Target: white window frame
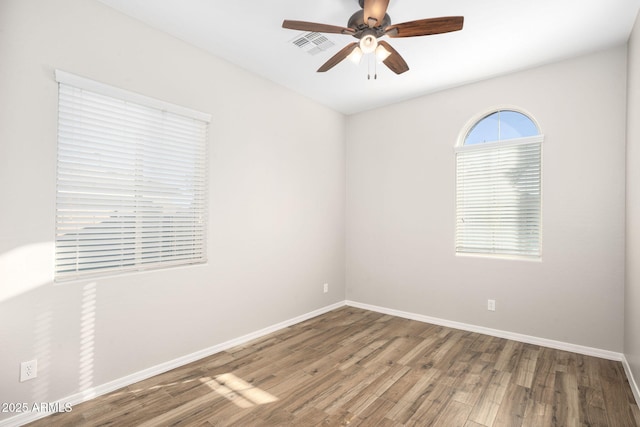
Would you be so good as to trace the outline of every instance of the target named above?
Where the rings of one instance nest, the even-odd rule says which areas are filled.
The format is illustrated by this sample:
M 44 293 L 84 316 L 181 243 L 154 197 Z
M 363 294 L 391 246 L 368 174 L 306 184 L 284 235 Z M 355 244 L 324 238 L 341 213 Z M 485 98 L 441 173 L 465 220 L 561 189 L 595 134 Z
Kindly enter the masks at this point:
M 208 175 L 207 146 L 210 115 L 107 85 L 57 69 L 54 76 L 59 84 L 59 101 L 56 196 L 55 281 L 61 281 L 100 277 L 124 273 L 207 263 L 207 187 Z
M 455 151 L 456 163 L 456 220 L 455 249 L 456 255 L 506 258 L 511 259 L 540 260 L 542 256 L 542 153 L 544 136 L 540 131 L 540 127 L 530 114 L 514 107 L 507 106 L 493 109 L 475 118 L 468 124 L 460 135 Z M 531 137 L 493 141 L 465 146 L 465 140 L 475 125 L 497 111 L 513 111 L 523 114 L 535 124 L 539 134 Z M 516 201 L 516 190 L 510 189 L 505 180 L 499 179 L 502 185 L 493 185 L 489 182 L 505 172 L 514 170 L 518 163 L 529 162 L 521 166 L 531 171 L 537 157 L 537 189 L 533 183 L 530 192 L 539 196 L 532 206 Z M 481 175 L 471 175 L 470 162 L 475 162 L 479 165 L 489 158 L 493 159 L 493 166 L 484 165 L 479 169 L 474 166 L 474 172 L 483 171 Z M 497 196 L 508 198 L 509 207 L 504 209 L 498 205 Z M 535 235 L 528 239 L 525 231 L 528 227 Z M 514 227 L 508 228 L 509 221 Z M 472 197 L 477 199 L 472 202 Z

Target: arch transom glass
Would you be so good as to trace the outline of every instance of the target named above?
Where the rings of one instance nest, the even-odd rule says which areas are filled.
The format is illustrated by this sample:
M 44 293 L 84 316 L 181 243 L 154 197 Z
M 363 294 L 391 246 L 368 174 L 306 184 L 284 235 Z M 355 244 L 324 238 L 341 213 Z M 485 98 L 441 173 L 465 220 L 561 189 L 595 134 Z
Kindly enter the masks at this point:
M 470 130 L 467 134 L 464 141 L 465 146 L 505 140 L 523 138 L 536 136 L 540 134 L 538 127 L 531 118 L 520 112 L 512 110 L 500 110 L 486 116 L 477 122 Z

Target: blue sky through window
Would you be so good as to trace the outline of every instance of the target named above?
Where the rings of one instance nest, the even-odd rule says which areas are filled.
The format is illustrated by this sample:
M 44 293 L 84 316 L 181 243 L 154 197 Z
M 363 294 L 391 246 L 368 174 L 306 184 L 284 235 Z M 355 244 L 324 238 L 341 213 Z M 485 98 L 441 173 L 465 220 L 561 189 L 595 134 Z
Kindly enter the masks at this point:
M 491 114 L 480 120 L 469 132 L 465 140 L 464 145 L 471 145 L 504 140 L 534 136 L 539 134 L 538 128 L 530 118 L 523 114 L 515 111 L 507 110 L 503 110 Z

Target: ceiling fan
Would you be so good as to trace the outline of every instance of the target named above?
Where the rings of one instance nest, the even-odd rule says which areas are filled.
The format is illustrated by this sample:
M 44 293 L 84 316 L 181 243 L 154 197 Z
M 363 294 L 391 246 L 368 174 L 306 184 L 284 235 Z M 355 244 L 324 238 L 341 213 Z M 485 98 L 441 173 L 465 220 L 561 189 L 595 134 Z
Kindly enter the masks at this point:
M 348 57 L 358 62 L 363 55 L 369 53 L 375 53 L 376 57 L 395 73 L 400 74 L 409 70 L 408 65 L 399 53 L 387 42 L 378 39 L 385 35 L 393 38 L 423 36 L 451 32 L 461 30 L 463 26 L 464 17 L 457 16 L 423 19 L 396 24 L 392 24 L 387 11 L 389 0 L 358 0 L 362 9 L 353 14 L 345 27 L 303 21 L 285 20 L 282 25 L 283 28 L 310 32 L 331 33 L 351 35 L 361 41 L 349 44 L 332 57 L 316 71 L 321 72 L 326 72 Z

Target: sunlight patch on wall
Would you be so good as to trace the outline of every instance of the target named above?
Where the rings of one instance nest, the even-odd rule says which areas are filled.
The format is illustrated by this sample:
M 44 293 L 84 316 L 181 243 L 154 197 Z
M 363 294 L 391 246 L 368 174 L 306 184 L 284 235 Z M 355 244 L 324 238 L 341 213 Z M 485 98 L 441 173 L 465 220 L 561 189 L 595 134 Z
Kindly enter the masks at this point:
M 96 300 L 97 286 L 96 282 L 91 282 L 83 287 L 80 326 L 80 360 L 79 387 L 80 391 L 91 390 L 94 384 L 95 331 L 96 305 Z
M 219 375 L 212 379 L 208 377 L 200 379 L 202 382 L 219 394 L 232 402 L 241 408 L 247 408 L 259 405 L 275 402 L 279 399 L 265 391 L 260 389 L 245 381 L 231 373 Z
M 53 282 L 54 260 L 55 247 L 53 242 L 42 242 L 32 244 L 24 245 L 0 254 L 0 288 L 0 302 L 29 291 L 40 286 Z
M 49 400 L 50 385 L 51 379 L 52 340 L 53 311 L 49 308 L 44 308 L 35 318 L 33 354 L 38 361 L 38 377 L 33 383 L 32 402 L 45 402 Z

